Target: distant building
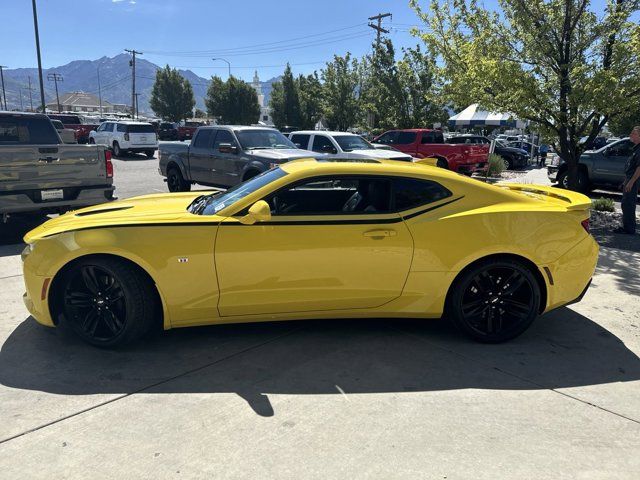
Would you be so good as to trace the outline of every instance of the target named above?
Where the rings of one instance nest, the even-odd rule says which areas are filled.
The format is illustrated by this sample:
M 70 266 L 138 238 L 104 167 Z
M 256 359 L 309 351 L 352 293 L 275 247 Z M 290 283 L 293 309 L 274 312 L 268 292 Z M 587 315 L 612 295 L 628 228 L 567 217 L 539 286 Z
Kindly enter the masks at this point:
M 272 126 L 274 125 L 272 120 L 270 108 L 267 106 L 265 106 L 265 97 L 262 91 L 262 87 L 256 70 L 254 73 L 254 76 L 252 85 L 256 92 L 258 96 L 258 100 L 260 107 L 261 111 L 260 116 L 258 122 L 263 124 Z
M 83 113 L 99 113 L 101 110 L 103 114 L 116 113 L 130 113 L 130 106 L 122 104 L 113 104 L 103 99 L 102 102 L 102 108 L 100 108 L 100 101 L 98 97 L 92 94 L 78 91 L 62 94 L 60 97 L 60 107 L 61 111 Z M 57 111 L 58 107 L 57 101 L 53 100 L 46 104 L 47 109 L 53 111 Z

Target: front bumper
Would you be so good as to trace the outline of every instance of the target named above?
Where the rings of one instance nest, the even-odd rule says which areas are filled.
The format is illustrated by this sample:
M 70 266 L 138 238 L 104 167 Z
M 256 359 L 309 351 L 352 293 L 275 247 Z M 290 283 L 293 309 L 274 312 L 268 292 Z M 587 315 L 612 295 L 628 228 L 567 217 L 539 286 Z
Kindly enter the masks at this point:
M 38 323 L 51 327 L 55 326 L 48 307 L 48 301 L 51 284 L 51 277 L 44 277 L 36 274 L 34 263 L 29 261 L 29 252 L 30 246 L 27 246 L 22 254 L 23 268 L 23 277 L 26 291 L 23 295 L 23 301 L 28 311 Z

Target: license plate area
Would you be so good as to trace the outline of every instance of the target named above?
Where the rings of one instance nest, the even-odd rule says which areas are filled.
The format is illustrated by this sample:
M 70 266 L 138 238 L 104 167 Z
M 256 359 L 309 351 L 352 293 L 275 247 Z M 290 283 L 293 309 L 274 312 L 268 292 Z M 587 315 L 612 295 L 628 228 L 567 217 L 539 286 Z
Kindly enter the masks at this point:
M 41 190 L 41 200 L 44 201 L 60 200 L 64 199 L 64 193 L 62 189 L 53 189 L 49 190 Z

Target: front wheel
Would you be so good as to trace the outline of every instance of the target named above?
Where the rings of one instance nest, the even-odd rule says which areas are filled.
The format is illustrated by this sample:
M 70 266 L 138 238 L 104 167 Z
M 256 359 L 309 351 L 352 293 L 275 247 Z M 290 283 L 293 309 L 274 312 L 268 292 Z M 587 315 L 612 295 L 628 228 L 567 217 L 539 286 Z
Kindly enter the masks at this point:
M 167 175 L 167 182 L 168 188 L 170 192 L 186 192 L 191 190 L 191 184 L 185 181 L 180 172 L 177 168 L 173 167 L 168 170 Z
M 452 288 L 447 307 L 447 313 L 457 328 L 475 340 L 486 343 L 499 343 L 515 338 L 524 332 L 538 315 L 541 299 L 540 288 L 532 272 L 524 265 L 519 262 L 510 260 L 488 260 L 478 264 L 467 271 L 456 281 Z
M 591 189 L 591 185 L 587 173 L 582 170 L 578 170 L 578 176 L 577 180 L 578 182 L 577 191 L 583 193 L 588 193 Z M 565 189 L 569 189 L 568 171 L 566 169 L 557 176 L 557 181 L 560 186 Z
M 81 260 L 65 271 L 56 287 L 56 291 L 61 303 L 58 309 L 62 322 L 87 342 L 100 347 L 117 347 L 125 345 L 141 337 L 150 330 L 158 311 L 157 298 L 150 281 L 134 266 L 121 259 L 96 257 Z
M 504 159 L 505 169 L 507 170 L 511 170 L 513 166 L 513 163 L 511 158 L 505 157 Z

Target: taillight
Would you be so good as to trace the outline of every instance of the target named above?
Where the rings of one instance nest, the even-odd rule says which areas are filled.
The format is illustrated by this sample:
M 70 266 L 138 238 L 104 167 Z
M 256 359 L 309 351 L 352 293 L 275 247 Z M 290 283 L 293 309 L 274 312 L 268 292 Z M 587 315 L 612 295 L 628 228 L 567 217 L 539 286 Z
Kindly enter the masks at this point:
M 108 178 L 112 178 L 113 176 L 113 165 L 111 159 L 112 158 L 111 153 L 109 150 L 105 150 L 106 171 L 106 177 Z
M 581 222 L 581 224 L 582 226 L 589 235 L 590 232 L 590 220 L 588 219 L 586 219 Z
M 129 141 L 130 137 L 129 138 L 129 133 L 125 133 L 124 135 L 124 139 L 125 141 Z

